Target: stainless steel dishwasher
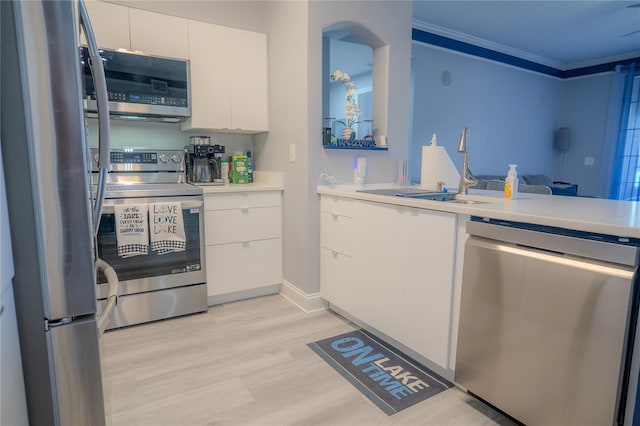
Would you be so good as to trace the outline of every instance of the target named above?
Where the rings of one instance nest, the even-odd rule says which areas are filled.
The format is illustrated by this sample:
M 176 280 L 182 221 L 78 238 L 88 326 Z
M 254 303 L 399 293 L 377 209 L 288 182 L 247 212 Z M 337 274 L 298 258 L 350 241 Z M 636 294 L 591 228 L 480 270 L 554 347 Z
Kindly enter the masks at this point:
M 638 240 L 475 217 L 467 225 L 469 236 L 465 248 L 455 382 L 473 394 L 527 425 L 601 425 L 622 424 L 638 309 Z

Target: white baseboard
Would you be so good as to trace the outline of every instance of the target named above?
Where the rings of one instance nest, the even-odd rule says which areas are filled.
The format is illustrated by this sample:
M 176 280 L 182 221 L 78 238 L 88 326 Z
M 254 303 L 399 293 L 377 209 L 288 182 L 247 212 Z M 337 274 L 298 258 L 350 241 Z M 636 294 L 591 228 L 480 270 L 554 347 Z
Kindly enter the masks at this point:
M 280 284 L 275 284 L 273 285 L 247 290 L 212 296 L 208 296 L 208 305 L 211 306 L 242 300 L 274 294 L 278 293 L 280 290 Z
M 326 309 L 324 301 L 321 297 L 319 292 L 310 294 L 304 292 L 292 284 L 285 280 L 283 280 L 280 291 L 281 295 L 307 313 Z

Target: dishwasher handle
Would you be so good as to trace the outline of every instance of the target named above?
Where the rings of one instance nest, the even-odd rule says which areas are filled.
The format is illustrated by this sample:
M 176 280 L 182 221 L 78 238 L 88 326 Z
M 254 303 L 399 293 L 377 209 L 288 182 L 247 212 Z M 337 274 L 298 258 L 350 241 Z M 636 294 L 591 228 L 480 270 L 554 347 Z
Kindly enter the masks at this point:
M 467 226 L 467 234 L 472 235 L 515 245 L 536 248 L 542 250 L 599 260 L 633 267 L 638 263 L 639 255 L 639 247 L 631 245 L 617 244 L 612 242 L 587 239 L 574 236 L 520 228 L 476 221 L 468 221 Z

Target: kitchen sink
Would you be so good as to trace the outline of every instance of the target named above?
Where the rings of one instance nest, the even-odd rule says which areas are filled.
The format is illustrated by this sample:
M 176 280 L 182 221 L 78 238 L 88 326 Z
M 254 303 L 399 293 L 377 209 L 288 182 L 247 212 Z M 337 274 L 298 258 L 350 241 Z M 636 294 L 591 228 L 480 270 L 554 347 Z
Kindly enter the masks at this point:
M 414 188 L 386 188 L 384 189 L 369 189 L 357 190 L 357 192 L 366 193 L 377 195 L 382 195 L 419 199 L 442 201 L 450 201 L 455 199 L 455 193 L 445 193 Z
M 416 188 L 400 188 L 370 189 L 365 189 L 357 190 L 357 192 L 366 193 L 377 195 L 382 195 L 416 199 L 439 201 L 460 204 L 487 204 L 490 202 L 484 201 L 479 201 L 468 199 L 456 199 L 456 193 L 445 193 L 432 191 Z
M 462 199 L 453 199 L 451 200 L 447 200 L 447 202 L 461 204 L 487 204 L 490 203 L 485 201 L 481 201 Z

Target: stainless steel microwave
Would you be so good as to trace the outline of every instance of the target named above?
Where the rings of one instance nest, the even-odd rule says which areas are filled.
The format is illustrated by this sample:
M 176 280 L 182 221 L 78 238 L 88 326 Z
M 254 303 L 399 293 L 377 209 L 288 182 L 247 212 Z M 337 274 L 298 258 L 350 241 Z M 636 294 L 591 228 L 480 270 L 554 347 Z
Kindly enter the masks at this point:
M 152 56 L 128 51 L 101 49 L 100 53 L 103 63 L 106 76 L 110 115 L 114 118 L 151 120 L 155 121 L 180 122 L 191 116 L 190 99 L 189 61 Z M 89 55 L 87 47 L 81 47 L 81 63 L 83 71 L 83 94 L 85 111 L 90 115 L 97 111 L 95 92 L 88 61 Z

